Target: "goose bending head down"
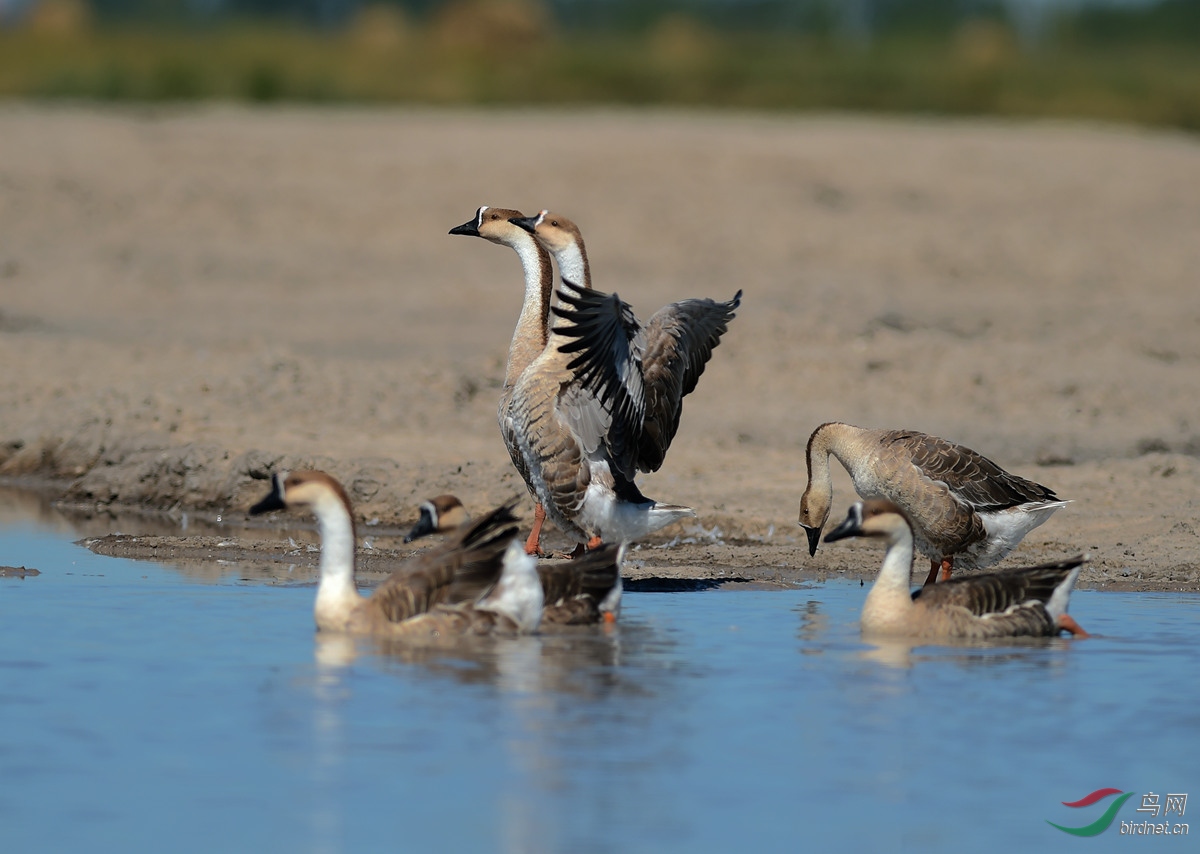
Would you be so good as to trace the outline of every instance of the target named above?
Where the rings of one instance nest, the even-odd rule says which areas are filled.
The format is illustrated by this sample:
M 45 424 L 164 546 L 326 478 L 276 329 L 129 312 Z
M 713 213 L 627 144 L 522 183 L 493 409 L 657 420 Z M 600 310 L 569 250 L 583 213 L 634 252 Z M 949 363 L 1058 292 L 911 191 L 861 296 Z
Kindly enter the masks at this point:
M 273 474 L 271 491 L 249 511 L 251 516 L 283 509 L 305 509 L 316 515 L 321 540 L 320 577 L 314 611 L 317 630 L 376 635 L 418 642 L 458 635 L 510 634 L 536 631 L 544 601 L 534 559 L 525 554 L 517 537 L 517 521 L 511 502 L 455 529 L 444 543 L 405 562 L 368 597 L 360 596 L 355 583 L 355 526 L 351 503 L 340 482 L 320 470 Z
M 913 532 L 903 510 L 888 500 L 874 499 L 852 505 L 845 520 L 825 537 L 826 543 L 849 537 L 881 538 L 887 546 L 881 570 L 864 603 L 862 614 L 863 633 L 907 637 L 937 637 L 979 639 L 1024 636 L 1053 636 L 1064 630 L 1082 638 L 1088 635 L 1067 612 L 1070 593 L 1086 560 L 1083 556 L 1039 566 L 1004 570 L 951 580 L 910 592 L 909 576 L 913 555 Z
M 1055 511 L 1068 504 L 1047 487 L 1012 474 L 970 448 L 916 431 L 863 428 L 831 421 L 813 430 L 806 448 L 808 481 L 800 502 L 799 524 L 806 529 L 811 555 L 815 553 L 832 505 L 832 484 L 829 461 L 831 455 L 847 470 L 860 497 L 888 499 L 902 509 L 913 526 L 916 548 L 931 560 L 931 568 L 926 583 L 935 581 L 940 568 L 942 580 L 949 579 L 952 569 L 977 569 L 991 567 L 1009 554 L 1029 532 L 1046 521 Z

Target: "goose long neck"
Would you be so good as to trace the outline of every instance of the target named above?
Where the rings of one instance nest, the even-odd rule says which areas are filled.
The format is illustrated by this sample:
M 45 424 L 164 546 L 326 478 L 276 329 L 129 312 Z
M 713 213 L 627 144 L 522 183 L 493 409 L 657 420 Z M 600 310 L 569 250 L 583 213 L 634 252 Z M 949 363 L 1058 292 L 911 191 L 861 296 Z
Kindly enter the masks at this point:
M 585 248 L 582 240 L 572 240 L 564 247 L 556 251 L 555 256 L 561 278 L 576 285 L 591 288 L 590 268 Z
M 318 626 L 325 627 L 329 620 L 356 604 L 360 598 L 355 585 L 355 530 L 352 516 L 340 499 L 330 494 L 315 504 L 313 509 L 317 519 L 321 539 L 320 574 L 316 605 Z
M 837 422 L 830 422 L 819 428 L 810 447 L 810 456 L 818 451 L 824 462 L 825 477 L 828 478 L 828 458 L 831 454 L 853 477 L 865 452 L 863 447 L 864 431 L 860 428 Z
M 823 496 L 830 496 L 832 489 L 829 458 L 832 451 L 825 430 L 822 428 L 813 434 L 807 449 L 806 458 L 808 471 L 809 487 L 812 491 Z
M 898 591 L 906 601 L 911 603 L 910 582 L 914 550 L 914 541 L 910 528 L 906 524 L 891 533 L 881 568 L 872 592 L 881 589 L 893 594 Z
M 547 342 L 547 327 L 553 288 L 553 278 L 550 255 L 530 236 L 512 245 L 521 260 L 525 281 L 525 292 L 522 308 L 510 346 L 505 379 L 506 387 L 512 388 L 526 367 L 542 352 Z
M 909 584 L 913 553 L 913 538 L 908 526 L 904 524 L 903 529 L 891 532 L 881 569 L 864 602 L 862 613 L 862 626 L 864 631 L 877 632 L 901 631 L 915 608 L 910 592 Z

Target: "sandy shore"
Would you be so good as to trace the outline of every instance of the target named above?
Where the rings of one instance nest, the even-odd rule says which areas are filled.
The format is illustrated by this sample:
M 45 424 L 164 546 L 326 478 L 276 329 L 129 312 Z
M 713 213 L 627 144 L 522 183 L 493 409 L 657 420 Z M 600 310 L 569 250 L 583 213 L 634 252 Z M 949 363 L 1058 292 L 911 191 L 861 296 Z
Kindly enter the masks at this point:
M 65 503 L 91 509 L 134 508 L 240 520 L 274 466 L 320 465 L 346 481 L 364 521 L 398 529 L 413 519 L 420 499 L 448 490 L 481 507 L 523 490 L 499 439 L 494 413 L 507 345 L 521 300 L 521 272 L 511 251 L 446 233 L 482 204 L 563 211 L 584 228 L 597 287 L 618 291 L 644 317 L 670 299 L 746 292 L 742 308 L 692 397 L 664 468 L 641 484 L 648 496 L 694 506 L 699 522 L 667 530 L 638 553 L 647 575 L 788 580 L 809 573 L 872 574 L 879 549 L 860 543 L 826 545 L 810 560 L 796 522 L 807 434 L 824 420 L 920 429 L 964 443 L 1073 500 L 1005 562 L 1010 566 L 1088 550 L 1094 557 L 1083 585 L 1200 590 L 1200 143 L 1194 137 L 1081 126 L 623 112 L 246 111 L 237 109 L 107 111 L 5 105 L 0 117 L 0 479 L 54 481 Z M 847 478 L 838 477 L 834 516 L 853 498 Z

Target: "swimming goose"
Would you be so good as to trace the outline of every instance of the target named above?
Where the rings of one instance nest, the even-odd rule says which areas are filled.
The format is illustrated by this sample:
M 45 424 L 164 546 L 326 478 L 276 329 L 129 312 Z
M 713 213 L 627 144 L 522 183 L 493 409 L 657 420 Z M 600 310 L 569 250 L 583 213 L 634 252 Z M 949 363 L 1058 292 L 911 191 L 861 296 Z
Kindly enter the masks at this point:
M 321 539 L 320 577 L 314 611 L 318 630 L 367 634 L 414 641 L 431 640 L 457 635 L 533 632 L 540 621 L 543 598 L 533 559 L 525 555 L 516 536 L 517 528 L 512 503 L 503 505 L 470 524 L 459 527 L 443 544 L 411 559 L 389 576 L 369 597 L 360 596 L 355 585 L 355 530 L 350 500 L 339 482 L 322 471 L 300 471 L 273 474 L 271 492 L 248 511 L 253 515 L 290 508 L 309 509 L 316 515 Z
M 615 621 L 619 614 L 622 591 L 621 570 L 626 548 L 625 544 L 609 544 L 588 552 L 578 560 L 538 564 L 537 571 L 543 590 L 544 602 L 542 624 L 577 625 Z M 421 503 L 419 520 L 405 537 L 405 543 L 433 533 L 450 533 L 470 519 L 459 498 L 452 495 L 442 495 Z
M 592 290 L 585 246 L 579 228 L 565 217 L 544 210 L 535 217 L 512 219 L 513 223 L 529 231 L 556 259 L 563 284 L 553 313 L 568 323 L 552 327 L 540 367 L 552 373 L 554 382 L 570 382 L 561 395 L 557 422 L 525 409 L 535 399 L 545 404 L 546 391 L 538 390 L 523 398 L 521 389 L 514 390 L 512 410 L 516 421 L 523 418 L 530 427 L 560 434 L 567 429 L 584 449 L 583 453 L 564 447 L 556 447 L 563 469 L 555 486 L 544 486 L 538 494 L 557 524 L 567 517 L 570 536 L 580 542 L 597 541 L 597 537 L 622 538 L 611 530 L 614 515 L 628 509 L 628 522 L 638 521 L 646 534 L 670 522 L 671 518 L 647 528 L 653 515 L 631 507 L 651 503 L 632 485 L 636 473 L 659 470 L 679 425 L 683 398 L 693 390 L 740 303 L 740 289 L 728 303 L 696 298 L 667 305 L 654 314 L 644 328 L 620 297 Z M 607 509 L 592 508 L 595 523 L 605 519 L 610 527 L 596 524 L 593 531 L 571 521 L 580 514 L 582 484 L 563 486 L 584 455 L 610 492 Z M 544 446 L 525 453 L 528 465 L 546 462 Z M 527 445 L 538 445 L 545 437 L 524 435 Z M 547 490 L 559 492 L 558 502 L 548 502 Z M 535 360 L 517 386 L 540 364 Z M 531 467 L 530 476 L 536 482 L 539 473 Z M 560 435 L 551 435 L 551 444 L 559 443 Z M 566 362 L 561 356 L 580 353 Z
M 903 511 L 889 500 L 873 499 L 852 505 L 846 520 L 825 537 L 826 543 L 850 537 L 876 537 L 886 539 L 887 547 L 881 570 L 863 605 L 862 632 L 897 636 L 978 639 L 1024 636 L 1053 636 L 1064 630 L 1082 638 L 1088 635 L 1067 613 L 1069 597 L 1086 557 L 1080 556 L 1064 561 L 1032 567 L 1002 570 L 927 586 L 910 593 L 909 576 L 913 558 L 913 531 Z
M 529 479 L 524 469 L 525 463 L 518 449 L 510 409 L 513 388 L 523 372 L 545 348 L 548 336 L 548 319 L 552 295 L 553 277 L 549 255 L 528 232 L 509 221 L 523 216 L 518 210 L 481 206 L 473 219 L 450 230 L 449 234 L 479 237 L 494 243 L 512 248 L 520 259 L 524 273 L 525 289 L 523 304 L 509 349 L 504 380 L 497 414 L 502 437 L 514 465 L 528 485 Z M 544 509 L 534 495 L 535 505 L 533 528 L 525 545 L 528 554 L 540 554 L 540 532 L 545 519 Z
M 1050 488 L 1008 473 L 988 459 L 966 447 L 916 431 L 867 429 L 833 421 L 817 427 L 809 438 L 806 453 L 808 482 L 800 503 L 799 524 L 806 529 L 812 556 L 833 503 L 829 460 L 831 454 L 847 469 L 861 498 L 887 498 L 902 508 L 912 523 L 917 549 L 930 558 L 931 568 L 926 584 L 935 581 L 940 567 L 943 581 L 949 578 L 953 568 L 975 569 L 993 566 L 1010 553 L 1028 533 L 1069 501 L 1060 500 Z

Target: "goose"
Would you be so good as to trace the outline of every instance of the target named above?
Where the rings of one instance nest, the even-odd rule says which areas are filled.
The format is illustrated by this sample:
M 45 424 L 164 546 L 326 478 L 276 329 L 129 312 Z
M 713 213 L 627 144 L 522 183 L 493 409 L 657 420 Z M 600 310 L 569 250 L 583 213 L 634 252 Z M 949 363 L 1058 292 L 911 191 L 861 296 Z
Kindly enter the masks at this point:
M 1086 558 L 1082 556 L 1032 567 L 1009 569 L 947 581 L 910 592 L 909 580 L 914 544 L 913 530 L 901 507 L 884 499 L 872 499 L 852 505 L 845 521 L 825 536 L 826 543 L 850 537 L 874 537 L 886 539 L 887 548 L 880 572 L 864 602 L 861 623 L 864 634 L 975 639 L 1027 636 L 1053 636 L 1064 630 L 1078 637 L 1089 636 L 1067 612 L 1069 596 Z
M 619 614 L 622 591 L 621 571 L 627 546 L 608 544 L 587 553 L 579 560 L 537 564 L 537 570 L 544 594 L 542 625 L 577 625 L 615 622 Z M 469 516 L 461 501 L 454 495 L 441 495 L 423 502 L 419 508 L 419 519 L 405 537 L 406 543 L 431 534 L 452 532 L 469 520 Z
M 314 611 L 317 630 L 371 635 L 420 642 L 455 636 L 530 633 L 538 628 L 544 598 L 532 558 L 524 553 L 518 538 L 512 501 L 455 530 L 443 544 L 406 562 L 365 598 L 358 593 L 355 582 L 355 529 L 351 504 L 342 484 L 326 473 L 315 470 L 273 473 L 271 491 L 249 510 L 251 516 L 282 509 L 307 509 L 316 515 L 321 540 L 320 575 Z
M 1069 502 L 1058 498 L 1050 488 L 1011 474 L 970 448 L 916 431 L 871 429 L 830 421 L 817 427 L 809 438 L 806 451 L 808 482 L 800 502 L 799 524 L 806 529 L 810 555 L 814 555 L 833 500 L 829 460 L 831 454 L 846 468 L 861 498 L 887 498 L 903 509 L 913 526 L 916 548 L 931 559 L 931 569 L 925 584 L 935 581 L 940 568 L 942 580 L 948 579 L 953 569 L 978 569 L 993 566 L 1009 554 L 1028 533 Z
M 677 431 L 682 412 L 683 397 L 692 392 L 741 301 L 740 289 L 729 302 L 693 298 L 667 305 L 653 315 L 644 328 L 620 297 L 591 289 L 585 243 L 577 226 L 565 217 L 543 210 L 537 216 L 510 220 L 530 233 L 555 258 L 563 284 L 551 312 L 567 324 L 551 326 L 546 349 L 517 382 L 511 407 L 516 423 L 525 425 L 519 436 L 532 488 L 555 523 L 578 542 L 594 546 L 602 538 L 634 539 L 695 512 L 689 509 L 657 504 L 641 495 L 633 482 L 637 472 L 658 471 Z M 586 490 L 594 477 L 600 480 L 590 497 Z
M 548 337 L 548 320 L 552 296 L 553 278 L 549 254 L 530 234 L 509 221 L 523 216 L 519 210 L 485 206 L 478 207 L 474 218 L 449 230 L 449 234 L 479 237 L 514 250 L 521 261 L 525 282 L 524 299 L 509 349 L 497 416 L 503 441 L 513 463 L 528 485 L 529 479 L 524 469 L 525 463 L 519 450 L 510 409 L 513 389 L 521 375 L 545 348 Z M 526 553 L 540 555 L 540 537 L 545 518 L 544 508 L 534 495 L 535 506 L 533 527 L 525 545 Z

